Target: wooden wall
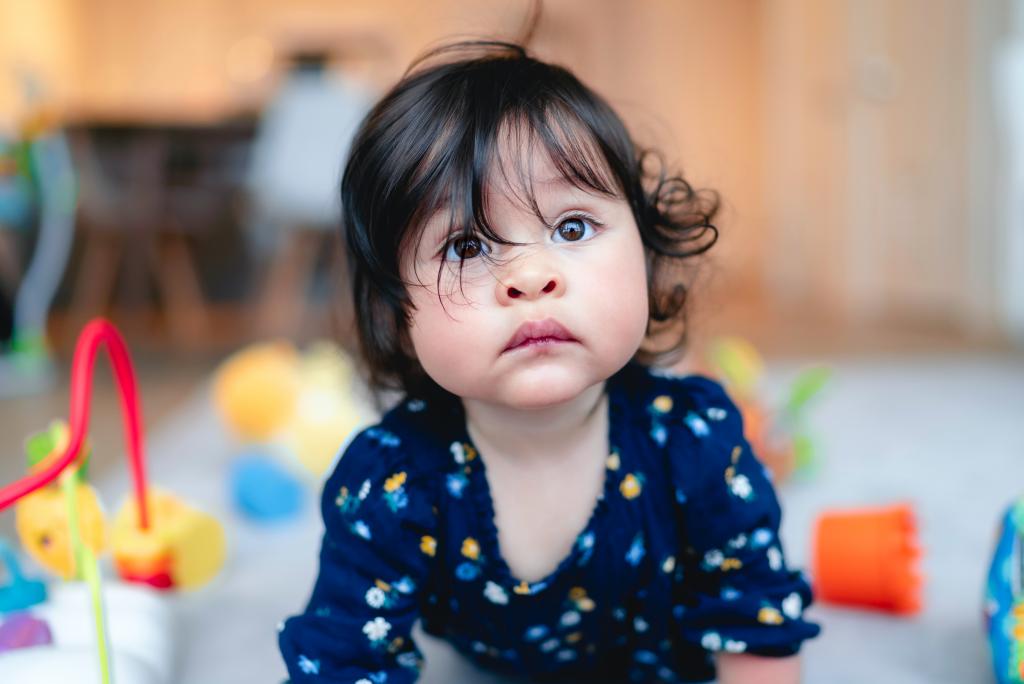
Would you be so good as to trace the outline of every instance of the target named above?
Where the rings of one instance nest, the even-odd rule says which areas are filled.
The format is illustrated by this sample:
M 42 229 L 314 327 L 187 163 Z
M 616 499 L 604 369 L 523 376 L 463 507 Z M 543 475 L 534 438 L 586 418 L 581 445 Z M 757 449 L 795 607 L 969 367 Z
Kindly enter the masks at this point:
M 752 298 L 765 306 L 824 312 L 846 322 L 877 320 L 919 321 L 984 333 L 999 328 L 997 260 L 985 208 L 992 200 L 982 179 L 991 170 L 987 151 L 995 144 L 982 124 L 990 114 L 984 79 L 997 28 L 991 20 L 1009 0 L 980 3 L 937 0 L 549 0 L 535 46 L 538 54 L 570 66 L 617 107 L 643 142 L 660 145 L 696 184 L 716 187 L 725 197 L 722 247 L 714 271 L 720 292 Z M 526 12 L 527 0 L 346 0 L 180 0 L 161 2 L 123 0 L 0 0 L 0 64 L 29 63 L 44 75 L 61 107 L 71 116 L 210 119 L 265 98 L 275 82 L 274 55 L 308 41 L 353 46 L 352 66 L 379 89 L 394 79 L 417 52 L 447 37 L 487 34 L 514 37 Z M 0 126 L 17 111 L 17 93 L 6 74 L 0 75 Z

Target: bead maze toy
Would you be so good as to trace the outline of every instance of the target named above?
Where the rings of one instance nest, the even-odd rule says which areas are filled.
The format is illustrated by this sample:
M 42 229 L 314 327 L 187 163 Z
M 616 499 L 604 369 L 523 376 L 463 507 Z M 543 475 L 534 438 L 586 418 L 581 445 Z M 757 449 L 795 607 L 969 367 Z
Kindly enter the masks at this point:
M 41 565 L 61 577 L 83 582 L 59 584 L 50 592 L 22 576 L 12 551 L 3 555 L 11 582 L 0 590 L 0 614 L 8 613 L 0 626 L 0 660 L 0 681 L 36 682 L 81 681 L 83 671 L 98 671 L 102 684 L 109 683 L 115 670 L 121 683 L 170 684 L 173 661 L 172 616 L 161 590 L 197 588 L 215 577 L 226 556 L 224 531 L 216 520 L 169 493 L 151 488 L 147 480 L 143 429 L 135 374 L 126 344 L 114 326 L 102 319 L 90 322 L 80 335 L 73 359 L 69 424 L 56 423 L 27 441 L 30 475 L 0 489 L 0 511 L 17 504 L 17 528 L 24 546 Z M 119 389 L 134 492 L 108 527 L 98 498 L 85 481 L 86 438 L 93 367 L 99 347 L 105 345 Z M 97 558 L 109 542 L 120 582 L 103 582 Z M 92 627 L 82 617 L 92 610 Z M 46 645 L 46 631 L 51 632 L 52 642 Z

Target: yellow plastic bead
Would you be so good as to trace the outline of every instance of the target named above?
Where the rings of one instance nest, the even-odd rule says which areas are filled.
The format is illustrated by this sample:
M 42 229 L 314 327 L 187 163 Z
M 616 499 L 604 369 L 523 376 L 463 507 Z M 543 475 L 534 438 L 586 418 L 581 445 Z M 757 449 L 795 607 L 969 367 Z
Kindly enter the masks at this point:
M 147 567 L 160 568 L 166 560 L 174 587 L 186 589 L 196 588 L 210 581 L 222 567 L 226 557 L 226 539 L 222 526 L 215 518 L 194 508 L 168 493 L 151 489 L 148 500 L 150 519 L 149 529 L 143 530 L 139 527 L 137 507 L 134 499 L 129 499 L 121 509 L 114 521 L 112 532 L 112 544 L 115 560 L 119 567 Z
M 17 504 L 15 521 L 17 533 L 26 551 L 41 565 L 64 579 L 72 579 L 76 576 L 74 560 L 70 543 L 67 503 L 59 487 L 48 486 L 27 495 Z M 89 485 L 82 483 L 77 486 L 78 522 L 83 543 L 97 555 L 104 549 L 106 533 L 105 516 L 95 491 Z

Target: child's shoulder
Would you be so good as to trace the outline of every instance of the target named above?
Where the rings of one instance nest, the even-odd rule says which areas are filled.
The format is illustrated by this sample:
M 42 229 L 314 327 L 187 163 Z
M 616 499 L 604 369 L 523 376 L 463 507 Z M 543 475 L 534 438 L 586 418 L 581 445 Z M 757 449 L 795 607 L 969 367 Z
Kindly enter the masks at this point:
M 363 429 L 354 435 L 344 448 L 329 480 L 370 479 L 400 473 L 403 480 L 422 480 L 438 473 L 447 462 L 448 447 L 455 433 L 450 407 L 431 404 L 423 400 L 410 398 L 404 400 L 386 412 L 378 422 Z
M 360 431 L 349 441 L 324 485 L 321 504 L 326 525 L 330 529 L 346 529 L 366 539 L 380 539 L 384 532 L 396 529 L 396 525 L 425 530 L 434 525 L 444 467 L 450 458 L 447 447 L 451 440 L 445 417 L 422 401 L 406 400 L 391 409 L 375 424 Z
M 724 412 L 737 414 L 735 405 L 722 385 L 712 378 L 698 374 L 680 374 L 671 370 L 637 364 L 631 364 L 617 376 L 617 387 L 633 401 L 641 403 L 650 412 L 684 416 L 691 412 L 702 414 L 710 413 L 711 420 L 724 419 Z
M 622 409 L 635 417 L 633 425 L 644 432 L 655 447 L 669 449 L 675 460 L 705 452 L 720 452 L 733 446 L 742 437 L 743 429 L 741 412 L 720 383 L 703 375 L 683 375 L 660 369 L 634 364 L 617 377 L 615 387 L 612 391 L 613 400 L 622 405 Z M 709 458 L 705 453 L 701 460 Z

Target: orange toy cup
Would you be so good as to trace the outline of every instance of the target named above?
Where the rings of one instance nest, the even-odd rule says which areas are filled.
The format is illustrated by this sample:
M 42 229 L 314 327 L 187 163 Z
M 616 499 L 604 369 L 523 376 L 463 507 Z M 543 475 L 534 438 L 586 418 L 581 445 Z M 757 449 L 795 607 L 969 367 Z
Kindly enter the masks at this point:
M 818 519 L 814 534 L 813 568 L 816 596 L 822 601 L 875 609 L 906 615 L 918 613 L 921 608 L 921 577 L 916 566 L 922 553 L 918 544 L 914 513 L 908 504 L 894 506 L 825 512 Z

